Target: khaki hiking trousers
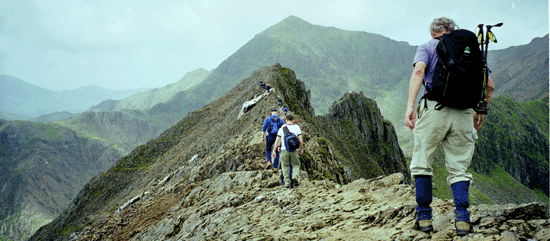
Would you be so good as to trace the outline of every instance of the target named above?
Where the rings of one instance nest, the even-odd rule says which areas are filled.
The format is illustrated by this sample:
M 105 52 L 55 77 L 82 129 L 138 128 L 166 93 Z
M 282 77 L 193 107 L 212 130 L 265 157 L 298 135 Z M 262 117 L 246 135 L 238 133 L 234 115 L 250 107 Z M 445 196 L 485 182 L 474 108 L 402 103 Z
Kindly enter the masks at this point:
M 454 183 L 461 181 L 473 181 L 472 174 L 466 172 L 471 162 L 474 151 L 476 134 L 473 124 L 473 109 L 462 110 L 446 107 L 440 110 L 435 110 L 436 101 L 422 99 L 417 115 L 417 121 L 413 132 L 414 138 L 414 145 L 412 159 L 410 166 L 412 176 L 421 175 L 433 176 L 433 171 L 432 167 L 434 158 L 434 152 L 440 143 L 443 148 L 445 156 L 445 165 L 448 172 L 447 182 L 449 186 Z

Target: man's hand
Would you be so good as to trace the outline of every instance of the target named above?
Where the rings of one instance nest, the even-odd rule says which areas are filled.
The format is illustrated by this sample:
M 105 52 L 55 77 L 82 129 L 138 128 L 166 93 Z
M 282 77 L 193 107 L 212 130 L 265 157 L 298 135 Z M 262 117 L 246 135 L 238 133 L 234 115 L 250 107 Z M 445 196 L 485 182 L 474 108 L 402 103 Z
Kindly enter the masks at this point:
M 473 124 L 476 131 L 480 131 L 479 130 L 483 124 L 485 116 L 486 115 L 481 114 L 480 116 L 478 113 L 475 113 L 473 117 Z
M 414 130 L 416 121 L 416 113 L 414 109 L 414 106 L 408 106 L 405 115 L 405 121 L 406 125 L 411 131 Z
M 275 149 L 272 153 L 272 159 L 274 160 L 276 157 L 276 153 Z
M 303 153 L 303 151 L 301 147 L 299 150 L 299 155 L 302 155 Z
M 265 138 L 262 138 L 262 143 L 265 143 Z

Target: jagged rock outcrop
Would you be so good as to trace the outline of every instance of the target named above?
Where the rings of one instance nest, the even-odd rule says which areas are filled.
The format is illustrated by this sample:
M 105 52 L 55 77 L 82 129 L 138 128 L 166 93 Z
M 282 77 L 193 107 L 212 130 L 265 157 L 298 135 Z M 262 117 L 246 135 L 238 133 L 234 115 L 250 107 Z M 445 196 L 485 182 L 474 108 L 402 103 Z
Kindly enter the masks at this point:
M 349 161 L 342 164 L 345 166 L 347 180 L 354 180 L 360 177 L 372 178 L 377 176 L 379 172 L 387 175 L 393 173 L 397 170 L 401 171 L 405 176 L 408 183 L 410 180 L 410 174 L 402 151 L 398 144 L 397 136 L 393 125 L 381 115 L 380 111 L 375 101 L 366 97 L 361 93 L 352 92 L 345 94 L 330 107 L 327 114 L 315 118 L 316 126 L 318 131 L 331 142 L 335 144 L 340 154 L 344 156 L 343 160 Z
M 264 145 L 261 141 L 261 127 L 263 120 L 271 108 L 276 107 L 279 97 L 289 109 L 304 132 L 305 152 L 301 157 L 304 169 L 311 180 L 330 180 L 342 185 L 360 177 L 372 177 L 396 172 L 407 172 L 402 165 L 391 171 L 391 164 L 369 171 L 369 176 L 344 166 L 352 160 L 362 163 L 377 164 L 371 160 L 382 161 L 374 152 L 370 153 L 366 151 L 348 153 L 337 143 L 332 143 L 319 127 L 310 103 L 310 92 L 306 89 L 305 84 L 296 78 L 294 72 L 278 65 L 261 69 L 235 87 L 229 93 L 199 110 L 189 113 L 187 117 L 148 143 L 137 148 L 130 154 L 119 161 L 114 167 L 93 179 L 79 194 L 69 208 L 50 224 L 40 229 L 32 239 L 68 239 L 70 233 L 81 232 L 85 227 L 104 222 L 115 216 L 120 215 L 133 206 L 147 200 L 152 195 L 158 195 L 163 200 L 171 200 L 177 203 L 179 198 L 163 196 L 186 192 L 190 187 L 229 172 L 252 172 L 265 169 L 264 162 Z M 334 131 L 334 135 L 345 135 L 352 140 L 360 140 L 366 136 L 374 137 L 378 130 L 371 131 L 370 128 L 392 130 L 384 126 L 390 124 L 382 122 L 382 126 L 378 126 L 377 121 L 355 128 L 359 131 L 340 133 Z M 264 91 L 258 85 L 259 79 L 272 85 L 276 91 L 262 99 L 239 119 L 238 115 L 242 109 L 242 103 L 253 99 Z M 364 123 L 371 122 L 367 117 L 371 114 L 358 114 L 354 117 L 328 118 L 331 123 L 345 122 L 349 125 L 354 125 L 354 121 Z M 357 94 L 352 94 L 358 98 L 342 100 L 350 105 L 363 105 L 368 99 Z M 172 206 L 158 203 L 158 215 L 162 216 L 168 213 Z M 161 188 L 156 191 L 160 183 L 173 183 L 176 187 L 168 189 Z M 139 225 L 144 228 L 157 222 L 133 219 L 136 222 L 146 222 Z M 379 115 L 379 111 L 371 108 L 358 109 L 353 111 L 373 111 Z M 380 136 L 380 142 L 393 139 Z M 269 184 L 272 188 L 277 185 L 277 180 Z M 382 120 L 382 116 L 377 116 L 374 120 Z M 405 163 L 403 158 L 398 162 Z M 386 144 L 392 146 L 397 143 Z

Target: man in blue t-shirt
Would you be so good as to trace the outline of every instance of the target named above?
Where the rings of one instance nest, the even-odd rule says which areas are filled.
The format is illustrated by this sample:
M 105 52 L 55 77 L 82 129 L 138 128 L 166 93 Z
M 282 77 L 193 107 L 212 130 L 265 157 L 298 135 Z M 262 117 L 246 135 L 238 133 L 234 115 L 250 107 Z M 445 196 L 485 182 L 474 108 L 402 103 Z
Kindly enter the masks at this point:
M 266 142 L 266 158 L 267 164 L 273 168 L 277 169 L 279 165 L 279 154 L 273 159 L 273 164 L 272 161 L 271 154 L 273 149 L 273 145 L 276 139 L 278 130 L 284 123 L 283 119 L 277 116 L 277 108 L 272 108 L 270 116 L 266 117 L 262 126 L 262 143 Z

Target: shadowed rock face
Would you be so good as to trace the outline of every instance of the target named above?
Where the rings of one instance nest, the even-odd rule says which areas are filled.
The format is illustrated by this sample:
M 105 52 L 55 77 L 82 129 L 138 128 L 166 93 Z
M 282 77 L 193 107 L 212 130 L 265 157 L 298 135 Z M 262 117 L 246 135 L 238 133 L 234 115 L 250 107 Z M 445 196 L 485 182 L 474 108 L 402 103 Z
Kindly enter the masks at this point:
M 392 150 L 396 138 L 390 123 L 383 120 L 375 104 L 360 93 L 347 94 L 333 106 L 331 114 L 316 117 L 310 104 L 310 93 L 290 69 L 276 65 L 257 71 L 219 99 L 194 112 L 150 142 L 137 148 L 129 155 L 119 160 L 117 164 L 88 183 L 71 204 L 56 220 L 40 229 L 30 240 L 160 240 L 171 239 L 175 240 L 288 239 L 301 239 L 340 238 L 364 240 L 365 235 L 372 236 L 373 240 L 429 238 L 429 235 L 410 230 L 414 216 L 414 189 L 406 184 L 408 175 L 401 152 Z M 304 133 L 305 151 L 301 156 L 302 166 L 311 181 L 305 181 L 296 189 L 284 189 L 278 185 L 279 174 L 265 168 L 264 145 L 261 141 L 261 126 L 264 119 L 277 104 L 279 98 L 296 118 Z M 452 215 L 451 203 L 435 199 L 434 209 L 441 214 L 437 233 L 452 235 L 449 228 Z M 268 97 L 256 98 L 264 92 L 257 84 L 261 80 L 275 87 Z M 538 212 L 541 206 L 533 204 L 536 208 L 530 214 L 532 219 L 544 218 L 544 211 Z M 244 103 L 257 98 L 257 102 L 239 117 Z M 542 221 L 533 232 L 549 225 Z M 389 175 L 385 178 L 365 179 Z
M 410 180 L 410 174 L 405 162 L 405 158 L 401 149 L 398 144 L 397 136 L 393 125 L 381 115 L 380 111 L 375 101 L 366 97 L 361 93 L 352 92 L 345 94 L 330 107 L 328 113 L 315 119 L 317 124 L 317 128 L 324 136 L 338 147 L 345 159 L 351 161 L 343 163 L 347 174 L 347 180 L 354 180 L 361 177 L 366 178 L 377 177 L 379 172 L 387 175 L 397 171 L 401 172 L 405 175 L 407 184 Z

